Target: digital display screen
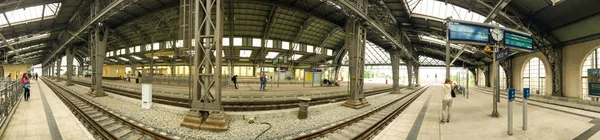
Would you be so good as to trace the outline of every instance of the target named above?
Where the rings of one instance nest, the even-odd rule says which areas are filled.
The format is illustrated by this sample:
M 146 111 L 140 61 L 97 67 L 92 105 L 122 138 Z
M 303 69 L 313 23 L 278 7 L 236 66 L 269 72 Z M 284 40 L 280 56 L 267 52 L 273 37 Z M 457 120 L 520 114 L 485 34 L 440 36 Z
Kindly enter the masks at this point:
M 473 42 L 489 44 L 490 42 L 490 28 L 488 27 L 476 25 L 461 23 L 453 22 L 449 22 L 448 24 L 449 26 L 448 37 L 450 41 L 460 41 Z
M 529 50 L 533 50 L 534 48 L 533 43 L 533 39 L 531 36 L 523 35 L 516 33 L 515 33 L 508 31 L 504 31 L 504 45 L 507 46 L 519 48 Z

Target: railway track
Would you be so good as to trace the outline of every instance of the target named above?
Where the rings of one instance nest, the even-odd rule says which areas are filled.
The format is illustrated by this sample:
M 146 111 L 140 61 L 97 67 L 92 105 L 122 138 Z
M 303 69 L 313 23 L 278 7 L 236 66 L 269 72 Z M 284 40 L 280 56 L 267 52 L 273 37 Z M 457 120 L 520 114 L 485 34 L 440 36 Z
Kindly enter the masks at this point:
M 296 139 L 302 140 L 315 139 L 327 139 L 340 140 L 353 139 L 357 140 L 372 139 L 377 133 L 385 128 L 388 124 L 392 122 L 397 115 L 398 115 L 405 109 L 425 91 L 429 86 L 425 86 L 417 90 L 400 98 L 368 112 L 353 118 L 337 124 L 324 128 L 324 129 L 312 131 L 311 133 L 298 136 Z
M 222 103 L 225 111 L 252 111 L 273 110 L 295 108 L 297 108 L 299 101 L 297 100 L 280 100 L 278 101 L 237 101 L 233 102 L 229 101 L 223 101 Z M 185 98 L 179 98 L 154 94 L 152 98 L 152 101 L 157 103 L 174 106 L 190 108 L 189 99 Z M 137 99 L 141 99 L 141 92 L 132 91 L 121 89 L 105 86 L 103 86 L 104 91 L 131 98 Z M 335 96 L 312 98 L 314 99 L 310 102 L 310 106 L 330 103 L 344 101 L 349 97 L 344 95 L 339 96 Z M 391 88 L 385 89 L 365 92 L 365 96 L 370 96 L 390 92 Z M 84 86 L 89 87 L 92 85 L 85 82 L 77 81 L 73 80 L 73 83 Z
M 130 140 L 147 139 L 157 139 L 161 140 L 170 139 L 179 139 L 175 137 L 169 136 L 164 133 L 155 132 L 152 128 L 148 128 L 136 123 L 132 120 L 129 120 L 119 115 L 105 109 L 75 93 L 72 93 L 63 86 L 59 86 L 43 77 L 42 79 L 50 88 L 86 127 L 93 134 L 96 139 L 103 139 L 107 140 L 120 139 Z

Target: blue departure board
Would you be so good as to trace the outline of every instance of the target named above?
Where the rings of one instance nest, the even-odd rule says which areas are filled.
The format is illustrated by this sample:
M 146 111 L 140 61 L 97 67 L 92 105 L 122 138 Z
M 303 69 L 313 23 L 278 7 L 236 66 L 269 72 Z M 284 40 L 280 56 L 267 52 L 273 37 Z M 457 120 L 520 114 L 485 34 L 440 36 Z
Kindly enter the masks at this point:
M 507 46 L 524 49 L 527 50 L 534 50 L 533 39 L 531 36 L 525 35 L 520 34 L 508 31 L 504 31 L 504 45 Z
M 448 25 L 449 25 L 448 38 L 451 41 L 457 41 L 472 42 L 489 44 L 490 42 L 490 28 L 488 27 L 477 25 L 461 23 L 453 22 L 449 22 Z

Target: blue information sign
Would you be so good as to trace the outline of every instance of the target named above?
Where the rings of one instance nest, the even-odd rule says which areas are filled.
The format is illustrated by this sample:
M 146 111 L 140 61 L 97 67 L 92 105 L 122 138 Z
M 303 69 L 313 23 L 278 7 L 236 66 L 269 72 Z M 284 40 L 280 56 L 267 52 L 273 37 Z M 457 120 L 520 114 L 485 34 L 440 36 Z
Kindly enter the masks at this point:
M 523 96 L 526 100 L 527 99 L 530 97 L 530 88 L 523 88 Z
M 448 24 L 449 28 L 448 33 L 448 39 L 451 41 L 460 41 L 473 42 L 489 44 L 490 42 L 490 28 L 488 27 L 477 25 L 461 23 L 453 22 L 449 22 Z
M 588 69 L 588 95 L 592 97 L 600 97 L 600 69 Z
M 496 55 L 496 61 L 499 61 L 509 57 L 510 53 L 510 47 L 509 49 L 508 47 L 504 49 L 497 52 Z
M 508 97 L 509 101 L 513 101 L 515 98 L 515 92 L 514 88 L 509 88 L 508 93 Z
M 504 33 L 504 45 L 507 46 L 523 49 L 528 50 L 533 50 L 534 48 L 533 42 L 534 42 L 532 37 L 527 35 L 524 35 L 508 31 L 505 30 Z

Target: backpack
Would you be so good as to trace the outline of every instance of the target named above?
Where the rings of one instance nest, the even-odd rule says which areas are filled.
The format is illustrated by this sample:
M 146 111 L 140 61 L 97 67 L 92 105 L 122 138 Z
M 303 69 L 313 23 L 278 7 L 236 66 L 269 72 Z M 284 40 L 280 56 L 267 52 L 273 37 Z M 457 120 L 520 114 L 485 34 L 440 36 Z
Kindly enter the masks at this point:
M 454 89 L 451 89 L 451 95 L 454 99 L 456 96 Z

